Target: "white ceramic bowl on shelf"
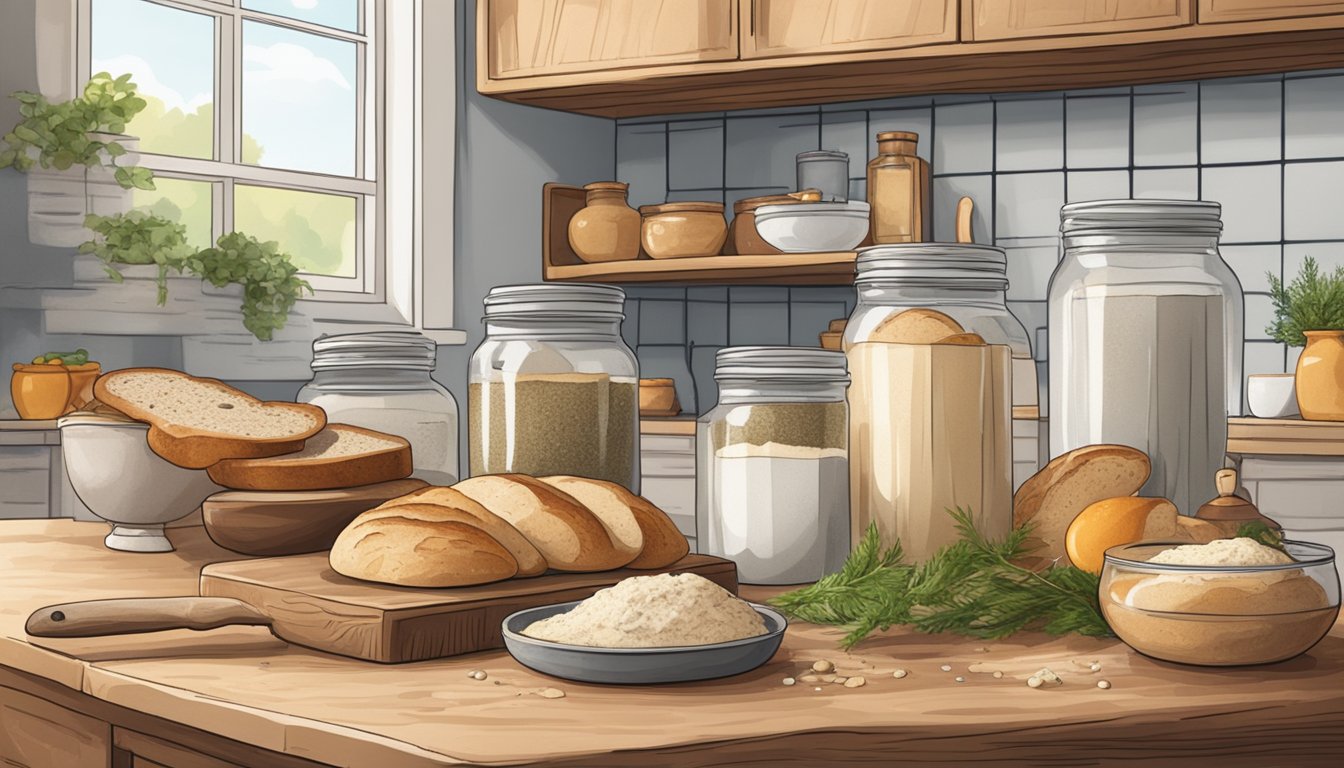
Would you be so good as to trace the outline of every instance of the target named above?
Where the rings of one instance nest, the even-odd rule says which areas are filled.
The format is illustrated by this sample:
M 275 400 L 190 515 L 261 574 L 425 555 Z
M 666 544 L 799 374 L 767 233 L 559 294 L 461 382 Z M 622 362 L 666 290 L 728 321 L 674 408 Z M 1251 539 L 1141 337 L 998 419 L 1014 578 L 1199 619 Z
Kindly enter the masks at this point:
M 195 511 L 208 496 L 223 489 L 211 481 L 205 471 L 178 467 L 155 454 L 149 447 L 146 436 L 149 425 L 86 413 L 76 413 L 58 420 L 65 467 L 72 486 L 80 500 L 89 510 L 114 526 L 104 542 L 110 549 L 132 552 L 171 552 L 173 547 L 165 535 L 164 526 Z
M 770 245 L 787 253 L 848 251 L 857 247 L 868 233 L 870 206 L 860 201 L 827 202 L 763 206 L 755 210 L 755 224 L 758 234 Z
M 1295 391 L 1295 375 L 1290 373 L 1283 374 L 1252 374 L 1248 376 L 1247 389 L 1247 400 L 1250 411 L 1255 416 L 1261 418 L 1282 418 L 1299 414 Z

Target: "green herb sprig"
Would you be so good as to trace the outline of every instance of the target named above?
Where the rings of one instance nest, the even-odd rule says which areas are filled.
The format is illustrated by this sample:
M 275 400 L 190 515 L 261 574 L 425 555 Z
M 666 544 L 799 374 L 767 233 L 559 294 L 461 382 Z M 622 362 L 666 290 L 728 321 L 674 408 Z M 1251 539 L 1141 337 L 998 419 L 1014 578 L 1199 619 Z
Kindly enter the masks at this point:
M 1303 347 L 1306 343 L 1305 331 L 1344 330 L 1344 266 L 1338 267 L 1329 275 L 1322 273 L 1315 259 L 1309 256 L 1303 260 L 1302 268 L 1287 287 L 1276 274 L 1269 273 L 1270 293 L 1275 312 L 1275 319 L 1266 329 L 1271 338 L 1290 346 Z
M 806 622 L 844 626 L 849 630 L 840 644 L 848 650 L 875 631 L 884 631 L 895 625 L 909 625 L 923 633 L 949 632 L 984 639 L 1002 638 L 1026 629 L 1037 629 L 1056 635 L 1075 633 L 1091 636 L 1111 635 L 1098 604 L 1099 576 L 1070 566 L 1055 565 L 1039 573 L 1014 562 L 1031 553 L 1030 526 L 1016 529 L 1001 540 L 989 540 L 976 529 L 970 513 L 959 508 L 950 511 L 961 537 L 920 564 L 905 564 L 899 541 L 883 551 L 877 527 L 871 525 L 840 571 L 827 576 L 812 585 L 771 599 L 770 603 L 792 617 Z
M 1253 539 L 1259 543 L 1286 552 L 1283 542 L 1283 536 L 1282 531 L 1274 528 L 1259 520 L 1255 520 L 1241 525 L 1236 532 L 1236 537 Z

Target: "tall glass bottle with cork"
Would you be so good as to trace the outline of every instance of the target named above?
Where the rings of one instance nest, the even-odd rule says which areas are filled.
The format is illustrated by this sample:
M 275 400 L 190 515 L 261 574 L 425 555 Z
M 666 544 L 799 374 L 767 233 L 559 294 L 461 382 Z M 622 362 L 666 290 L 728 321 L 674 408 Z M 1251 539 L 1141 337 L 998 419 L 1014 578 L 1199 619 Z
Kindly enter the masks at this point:
M 873 244 L 924 242 L 932 233 L 930 210 L 928 204 L 930 185 L 930 171 L 928 162 L 917 155 L 918 134 L 912 132 L 891 131 L 877 133 L 878 154 L 867 166 L 867 193 L 870 206 L 870 238 Z

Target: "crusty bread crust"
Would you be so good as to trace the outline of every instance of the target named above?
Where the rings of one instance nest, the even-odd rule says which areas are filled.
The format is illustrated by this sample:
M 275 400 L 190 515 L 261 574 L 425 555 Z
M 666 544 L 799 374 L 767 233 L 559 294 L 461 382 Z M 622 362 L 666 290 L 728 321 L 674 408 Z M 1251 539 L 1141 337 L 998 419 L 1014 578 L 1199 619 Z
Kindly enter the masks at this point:
M 258 459 L 230 459 L 221 461 L 208 468 L 207 472 L 214 482 L 227 488 L 262 491 L 325 490 L 356 487 L 408 477 L 413 471 L 411 446 L 407 441 L 397 436 L 349 425 L 336 423 L 327 425 L 326 430 L 360 434 L 393 444 L 370 452 L 342 456 L 293 458 L 287 455 Z
M 182 372 L 156 368 L 127 368 L 104 374 L 94 384 L 95 399 L 138 421 L 149 423 L 148 444 L 154 452 L 171 463 L 186 468 L 203 469 L 225 459 L 252 459 L 281 455 L 301 450 L 305 440 L 320 431 L 326 425 L 326 414 L 321 408 L 308 404 L 262 402 L 216 379 L 194 377 Z M 137 373 L 151 373 L 173 376 L 201 385 L 217 388 L 231 397 L 249 400 L 260 408 L 302 412 L 312 419 L 312 427 L 288 435 L 272 437 L 244 437 L 232 433 L 184 427 L 110 391 L 110 385 L 119 377 Z
M 642 546 L 635 559 L 624 567 L 635 569 L 654 569 L 666 567 L 680 560 L 689 553 L 689 543 L 666 513 L 644 498 L 633 493 L 619 484 L 604 480 L 570 476 L 553 476 L 540 479 L 562 491 L 571 494 L 583 504 L 586 495 L 582 489 L 586 486 L 606 490 L 615 496 L 632 514 L 642 534 Z
M 338 573 L 351 578 L 410 587 L 453 587 L 483 584 L 510 578 L 517 573 L 517 562 L 505 547 L 472 522 L 472 516 L 459 512 L 459 519 L 448 519 L 445 508 L 422 505 L 436 512 L 438 519 L 429 520 L 411 513 L 397 514 L 396 510 L 385 510 L 377 517 L 372 510 L 360 516 L 338 536 L 329 556 L 330 565 Z
M 1030 522 L 1034 526 L 1033 535 L 1045 545 L 1041 555 L 1054 559 L 1066 557 L 1065 538 L 1067 529 L 1077 515 L 1090 504 L 1104 499 L 1135 495 L 1151 475 L 1151 463 L 1142 451 L 1123 445 L 1101 444 L 1083 447 L 1058 456 L 1025 482 L 1014 495 L 1014 528 Z
M 543 574 L 547 569 L 547 561 L 539 550 L 519 531 L 506 520 L 495 514 L 467 495 L 451 487 L 432 486 L 419 489 L 400 497 L 389 500 L 370 512 L 371 519 L 378 511 L 410 506 L 433 506 L 471 515 L 480 527 L 507 548 L 518 562 L 518 577 L 531 577 Z

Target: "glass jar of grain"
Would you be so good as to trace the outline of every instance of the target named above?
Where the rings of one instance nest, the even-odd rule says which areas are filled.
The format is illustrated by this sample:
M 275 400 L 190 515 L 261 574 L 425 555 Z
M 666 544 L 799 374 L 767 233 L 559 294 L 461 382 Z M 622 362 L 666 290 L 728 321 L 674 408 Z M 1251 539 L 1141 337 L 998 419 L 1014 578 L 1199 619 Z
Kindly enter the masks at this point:
M 430 376 L 436 361 L 436 345 L 432 340 L 417 332 L 374 332 L 325 336 L 314 341 L 312 367 L 315 376 L 298 392 L 297 401 L 322 406 L 330 423 L 345 423 L 401 436 L 412 445 L 413 476 L 434 484 L 450 485 L 458 480 L 458 405 L 450 393 Z
M 918 563 L 960 538 L 951 510 L 967 511 L 980 532 L 990 538 L 1008 533 L 1012 520 L 1011 390 L 1011 348 L 979 335 L 971 315 L 964 315 L 968 328 L 951 315 L 958 308 L 941 304 L 931 295 L 923 307 L 913 307 L 901 281 L 892 281 L 891 270 L 903 267 L 885 245 L 861 250 L 856 279 L 858 302 L 845 330 L 844 342 L 852 383 L 849 393 L 851 534 L 855 541 L 874 523 L 888 546 L 898 538 L 908 559 Z
M 717 352 L 715 376 L 719 386 L 719 403 L 699 420 L 697 428 L 697 533 L 700 552 L 730 558 L 737 563 L 740 581 L 751 584 L 794 584 L 813 581 L 840 568 L 849 552 L 849 527 L 846 390 L 848 377 L 843 353 L 795 347 L 735 347 Z
M 638 362 L 620 334 L 625 292 L 613 286 L 574 284 L 535 284 L 494 287 L 484 299 L 486 336 L 472 355 L 469 373 L 469 474 L 520 473 L 538 476 L 565 474 L 613 481 L 639 492 L 638 389 Z

